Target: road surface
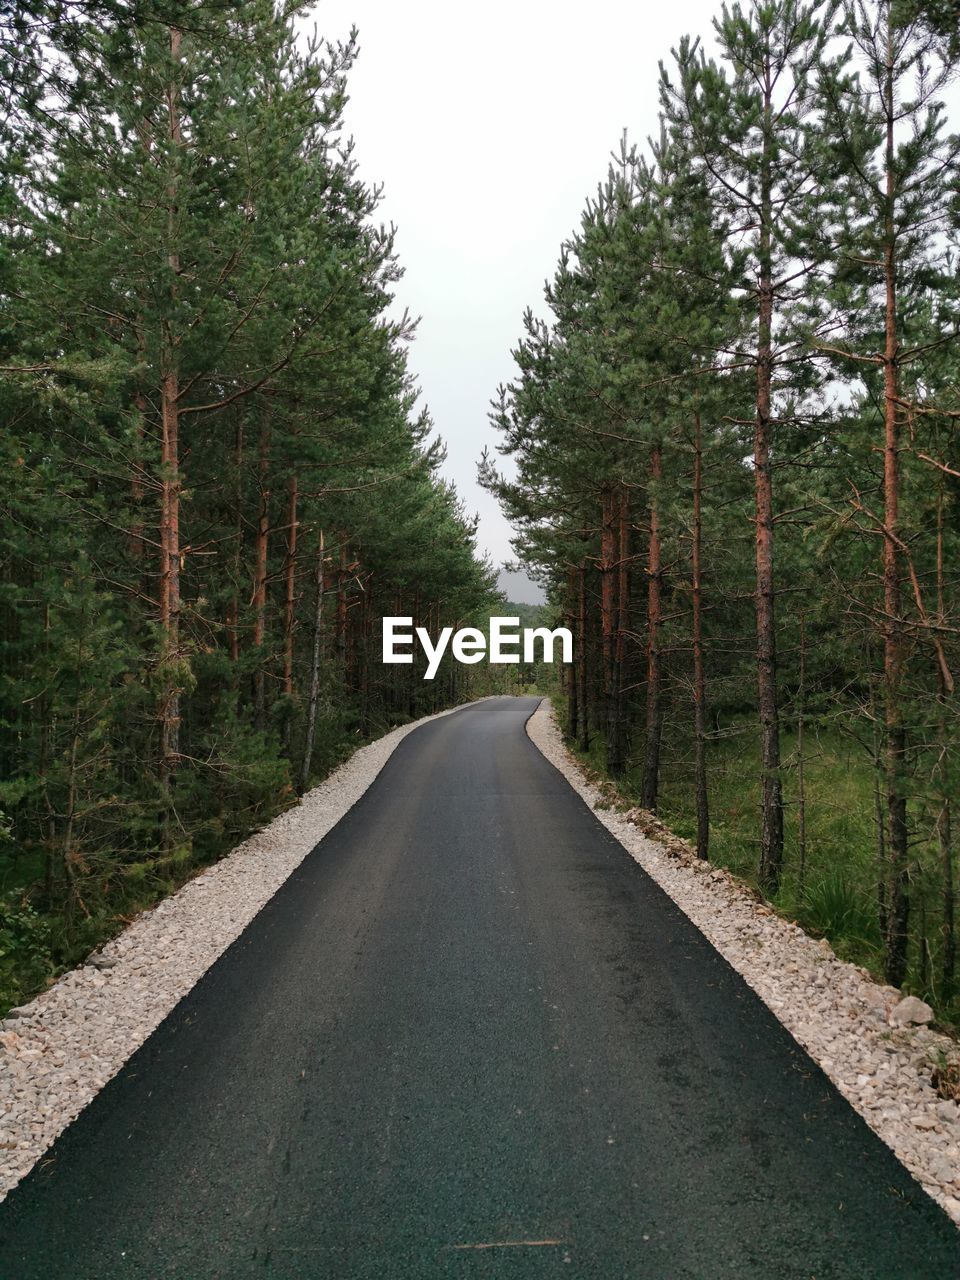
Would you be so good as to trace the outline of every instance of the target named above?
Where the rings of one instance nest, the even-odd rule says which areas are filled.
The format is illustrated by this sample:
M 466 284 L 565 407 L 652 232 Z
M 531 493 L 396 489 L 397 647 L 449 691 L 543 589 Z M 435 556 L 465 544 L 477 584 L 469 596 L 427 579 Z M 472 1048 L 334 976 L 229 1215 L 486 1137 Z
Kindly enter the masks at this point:
M 725 1280 L 945 1279 L 960 1276 L 960 1235 L 745 984 L 599 823 L 523 732 L 537 700 L 503 697 L 422 726 L 404 740 L 364 797 L 328 836 L 0 1209 L 1 1280 L 210 1280 L 431 1280 L 435 1277 L 572 1277 Z

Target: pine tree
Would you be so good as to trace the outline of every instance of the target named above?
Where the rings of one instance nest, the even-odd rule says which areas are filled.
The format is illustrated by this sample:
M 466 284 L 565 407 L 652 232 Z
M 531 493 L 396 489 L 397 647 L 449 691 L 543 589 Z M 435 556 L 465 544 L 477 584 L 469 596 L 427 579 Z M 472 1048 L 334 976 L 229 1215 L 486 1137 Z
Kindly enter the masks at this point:
M 832 296 L 839 310 L 840 340 L 821 345 L 845 371 L 864 378 L 883 401 L 882 511 L 874 512 L 855 487 L 857 513 L 882 546 L 883 599 L 881 613 L 886 764 L 886 849 L 888 858 L 885 944 L 887 979 L 898 986 L 906 973 L 909 905 L 908 742 L 906 691 L 908 640 L 903 587 L 910 554 L 904 541 L 902 477 L 907 384 L 917 381 L 917 363 L 953 337 L 918 331 L 917 304 L 937 267 L 931 255 L 946 227 L 949 195 L 946 180 L 960 156 L 958 141 L 945 138 L 941 93 L 950 73 L 949 61 L 938 55 L 938 42 L 915 21 L 900 22 L 892 0 L 868 6 L 861 0 L 851 0 L 844 8 L 842 31 L 851 41 L 860 62 L 860 76 L 825 79 L 830 146 L 839 173 L 837 223 L 841 228 Z M 951 681 L 937 634 L 931 632 L 941 678 Z M 878 374 L 883 386 L 873 388 Z
M 783 868 L 783 806 L 776 646 L 773 472 L 782 425 L 782 379 L 787 357 L 797 355 L 789 334 L 790 307 L 816 256 L 815 214 L 810 206 L 820 181 L 816 135 L 818 74 L 823 62 L 835 4 L 821 0 L 779 0 L 742 9 L 725 5 L 714 25 L 721 52 L 720 65 L 706 59 L 695 42 L 684 40 L 675 55 L 677 82 L 662 68 L 662 104 L 669 123 L 685 134 L 718 210 L 749 249 L 740 286 L 745 311 L 740 361 L 749 360 L 757 371 L 753 456 L 755 486 L 757 659 L 762 777 L 761 883 L 771 895 L 778 890 Z M 796 381 L 796 364 L 791 364 L 789 377 Z
M 410 382 L 404 352 L 416 326 L 384 316 L 400 274 L 391 231 L 373 221 L 380 193 L 361 182 L 342 130 L 345 84 L 357 44 L 300 43 L 293 25 L 300 9 L 220 1 L 138 6 L 92 2 L 67 8 L 39 3 L 0 12 L 0 55 L 11 68 L 0 126 L 0 410 L 9 426 L 2 444 L 0 563 L 0 808 L 0 859 L 55 925 L 49 965 L 68 962 L 114 927 L 118 912 L 142 907 L 279 809 L 363 735 L 463 694 L 446 662 L 442 683 L 413 682 L 402 668 L 376 672 L 378 619 L 416 594 L 421 621 L 484 616 L 494 592 L 490 567 L 477 555 L 474 525 L 438 472 L 444 452 Z

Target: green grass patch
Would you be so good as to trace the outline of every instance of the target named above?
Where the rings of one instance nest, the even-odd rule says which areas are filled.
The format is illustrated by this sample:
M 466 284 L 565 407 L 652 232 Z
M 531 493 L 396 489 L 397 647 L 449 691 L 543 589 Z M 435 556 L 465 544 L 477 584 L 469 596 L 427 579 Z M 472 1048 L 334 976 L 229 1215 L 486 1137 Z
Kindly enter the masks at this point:
M 827 938 L 839 957 L 862 966 L 882 981 L 883 956 L 878 907 L 879 870 L 873 769 L 865 752 L 848 736 L 829 728 L 807 728 L 804 756 L 806 855 L 801 859 L 799 831 L 799 781 L 796 736 L 788 730 L 781 735 L 785 813 L 785 865 L 781 888 L 771 905 L 814 936 Z M 733 726 L 709 743 L 710 860 L 757 888 L 761 810 L 759 745 L 753 725 Z M 938 990 L 939 943 L 936 850 L 917 840 L 911 886 L 914 913 L 927 912 L 927 955 L 925 963 L 914 937 L 905 987 L 930 1001 L 944 1025 L 960 1023 L 960 1000 Z M 693 763 L 682 756 L 666 730 L 658 818 L 678 836 L 693 844 L 697 835 Z M 630 805 L 640 805 L 642 742 L 634 744 L 628 769 L 617 788 Z M 601 735 L 594 735 L 588 753 L 575 752 L 593 769 L 605 775 L 605 746 Z M 558 716 L 563 714 L 562 702 L 557 698 Z

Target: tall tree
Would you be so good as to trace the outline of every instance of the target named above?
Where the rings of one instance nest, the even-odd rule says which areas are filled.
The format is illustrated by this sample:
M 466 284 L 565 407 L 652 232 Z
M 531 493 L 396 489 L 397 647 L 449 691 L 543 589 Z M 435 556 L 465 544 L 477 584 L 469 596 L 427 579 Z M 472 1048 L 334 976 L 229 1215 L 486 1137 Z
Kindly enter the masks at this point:
M 886 967 L 889 980 L 899 985 L 906 971 L 909 903 L 908 744 L 906 673 L 909 630 L 902 587 L 909 568 L 902 510 L 902 458 L 907 395 L 924 357 L 953 339 L 952 333 L 933 335 L 923 322 L 925 284 L 934 277 L 936 247 L 947 226 L 948 180 L 960 155 L 958 141 L 946 137 L 941 94 L 952 70 L 938 40 L 916 18 L 901 20 L 896 0 L 851 0 L 844 6 L 842 30 L 856 52 L 857 64 L 848 75 L 823 80 L 827 102 L 828 148 L 838 172 L 838 258 L 832 283 L 842 340 L 821 345 L 846 372 L 864 378 L 871 387 L 879 374 L 882 407 L 882 499 L 876 513 L 855 486 L 854 509 L 881 543 L 882 569 L 881 621 L 886 764 L 886 849 L 889 862 L 886 910 Z M 939 680 L 952 683 L 940 642 L 933 634 Z
M 756 384 L 753 453 L 755 485 L 755 531 L 757 662 L 761 753 L 762 821 L 759 876 L 767 892 L 776 894 L 782 875 L 784 842 L 776 636 L 773 478 L 782 407 L 778 408 L 779 372 L 788 356 L 797 356 L 789 334 L 790 308 L 815 259 L 816 225 L 811 205 L 821 177 L 815 141 L 819 107 L 817 87 L 835 5 L 831 0 L 776 0 L 743 8 L 725 5 L 714 25 L 721 61 L 707 60 L 694 41 L 684 40 L 675 55 L 677 81 L 662 67 L 662 101 L 667 120 L 687 138 L 714 202 L 750 250 L 740 283 L 745 314 L 740 360 L 749 359 L 755 368 Z M 790 383 L 796 383 L 796 366 L 791 364 Z

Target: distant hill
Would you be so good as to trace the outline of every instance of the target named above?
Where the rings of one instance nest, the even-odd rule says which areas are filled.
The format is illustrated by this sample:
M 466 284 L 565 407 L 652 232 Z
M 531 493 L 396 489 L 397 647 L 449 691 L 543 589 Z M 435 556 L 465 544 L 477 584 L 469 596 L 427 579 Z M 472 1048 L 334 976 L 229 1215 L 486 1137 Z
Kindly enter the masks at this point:
M 498 577 L 498 586 L 508 599 L 528 604 L 542 604 L 545 600 L 543 589 L 537 584 L 531 581 L 525 573 L 500 570 Z
M 503 607 L 501 616 L 514 617 L 520 617 L 520 628 L 542 626 L 547 624 L 545 603 L 534 604 L 512 600 L 508 600 L 507 604 Z

